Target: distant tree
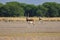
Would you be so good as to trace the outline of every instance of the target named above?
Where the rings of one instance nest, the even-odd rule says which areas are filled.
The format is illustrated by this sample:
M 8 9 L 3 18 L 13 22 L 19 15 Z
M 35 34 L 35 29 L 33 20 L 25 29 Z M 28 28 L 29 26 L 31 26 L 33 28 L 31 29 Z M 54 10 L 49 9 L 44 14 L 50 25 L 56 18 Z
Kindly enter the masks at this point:
M 46 16 L 51 17 L 58 17 L 59 13 L 58 14 L 58 9 L 57 8 L 58 4 L 54 2 L 45 2 L 47 3 L 43 3 L 43 6 L 47 8 L 48 8 L 48 12 L 47 12 Z
M 38 5 L 38 8 L 36 12 L 37 14 L 37 16 L 45 17 L 46 14 L 48 9 L 41 5 Z
M 60 4 L 58 4 L 57 8 L 58 10 L 59 16 L 60 18 Z
M 10 2 L 5 5 L 9 5 L 10 9 L 12 12 L 13 13 L 17 16 L 24 16 L 24 11 L 22 7 L 21 7 L 19 2 Z
M 35 17 L 33 16 L 41 17 L 39 16 L 44 17 L 60 17 L 60 4 L 55 2 L 46 2 L 41 5 L 28 4 L 16 2 L 8 2 L 5 4 L 0 3 L 0 17 L 17 17 L 24 16 Z
M 2 2 L 1 4 L 0 2 L 0 9 L 3 5 Z
M 25 16 L 28 16 L 29 14 L 30 17 L 35 16 L 36 10 L 36 6 L 34 5 L 26 5 L 25 10 Z
M 18 5 L 20 3 L 14 2 L 8 2 L 10 3 L 6 3 L 6 5 L 4 5 L 1 9 L 1 11 L 3 15 L 1 16 L 6 16 L 10 17 L 11 15 L 11 17 L 16 16 L 24 16 L 24 12 L 23 8 Z
M 0 17 L 2 13 L 1 12 L 1 8 L 3 5 L 4 4 L 0 3 Z

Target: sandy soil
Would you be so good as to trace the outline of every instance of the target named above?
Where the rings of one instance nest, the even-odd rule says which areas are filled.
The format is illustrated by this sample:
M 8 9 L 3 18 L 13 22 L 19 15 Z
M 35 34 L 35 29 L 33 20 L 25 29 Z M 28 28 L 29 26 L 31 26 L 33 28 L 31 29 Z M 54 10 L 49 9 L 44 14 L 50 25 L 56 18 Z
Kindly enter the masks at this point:
M 0 22 L 0 40 L 60 40 L 60 22 L 59 21 L 54 21 L 52 22 L 52 21 L 36 21 L 36 22 L 34 22 L 33 24 L 28 23 L 25 21 L 22 22 L 22 21 L 18 21 L 18 22 L 4 22 L 2 21 Z M 12 37 L 12 36 L 6 36 L 6 35 L 15 35 L 15 34 L 20 34 L 21 36 L 15 36 L 15 37 Z M 45 34 L 44 35 L 42 34 L 43 36 L 41 36 L 41 34 L 40 35 L 38 33 L 48 33 L 48 35 L 45 35 Z M 31 35 L 29 33 L 37 33 L 35 36 Z M 25 33 L 28 33 L 28 34 L 27 34 L 28 36 L 23 36 L 23 33 L 25 35 Z M 55 34 L 51 34 L 52 36 L 51 37 L 49 33 L 56 33 L 56 35 Z M 59 34 L 58 34 L 59 33 Z M 22 35 L 21 34 L 22 34 Z M 58 35 L 57 34 L 58 34 Z M 49 35 L 49 36 L 48 36 Z
M 21 32 L 19 33 L 25 33 L 38 32 L 60 32 L 60 22 L 58 21 L 59 22 L 55 21 L 54 22 L 48 21 L 40 21 L 42 22 L 39 21 L 35 22 L 32 24 L 28 23 L 24 21 L 23 22 L 22 21 L 18 22 L 0 22 L 0 33 L 4 32 L 2 33 L 6 32 L 5 33 L 9 32 L 10 34 L 10 32 L 13 33 L 17 32 L 17 33 Z
M 31 37 L 33 36 L 25 37 L 10 37 L 4 36 L 6 37 L 0 37 L 0 40 L 60 40 L 60 37 L 56 36 L 57 37 L 53 36 L 47 36 L 49 37 L 45 36 L 39 36 Z

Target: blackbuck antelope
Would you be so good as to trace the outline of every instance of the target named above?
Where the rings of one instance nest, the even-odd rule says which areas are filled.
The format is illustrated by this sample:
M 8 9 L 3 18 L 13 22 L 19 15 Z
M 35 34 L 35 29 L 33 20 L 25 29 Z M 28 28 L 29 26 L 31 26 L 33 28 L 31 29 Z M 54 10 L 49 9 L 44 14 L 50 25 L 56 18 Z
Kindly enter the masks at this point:
M 34 19 L 30 18 L 26 18 L 26 21 L 32 24 L 33 22 L 34 24 Z
M 42 20 L 39 16 L 39 21 Z

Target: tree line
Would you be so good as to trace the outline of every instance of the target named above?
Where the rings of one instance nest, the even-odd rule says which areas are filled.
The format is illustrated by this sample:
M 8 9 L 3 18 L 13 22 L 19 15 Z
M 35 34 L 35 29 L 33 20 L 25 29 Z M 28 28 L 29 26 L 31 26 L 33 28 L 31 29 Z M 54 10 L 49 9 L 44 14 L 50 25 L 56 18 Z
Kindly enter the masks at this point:
M 5 4 L 1 3 L 0 4 L 0 17 L 21 17 L 23 16 L 28 17 L 26 16 L 33 17 L 60 17 L 60 4 L 55 2 L 46 2 L 40 5 L 28 4 L 16 2 L 6 2 Z

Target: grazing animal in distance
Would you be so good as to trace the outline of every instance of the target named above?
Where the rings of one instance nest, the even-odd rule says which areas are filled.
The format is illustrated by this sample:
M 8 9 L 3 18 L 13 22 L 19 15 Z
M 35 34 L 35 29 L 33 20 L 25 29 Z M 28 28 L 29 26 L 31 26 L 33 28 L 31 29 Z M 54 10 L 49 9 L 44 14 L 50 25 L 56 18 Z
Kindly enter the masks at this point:
M 26 21 L 32 24 L 33 22 L 34 24 L 34 19 L 30 18 L 26 18 Z
M 42 20 L 39 16 L 39 21 Z

